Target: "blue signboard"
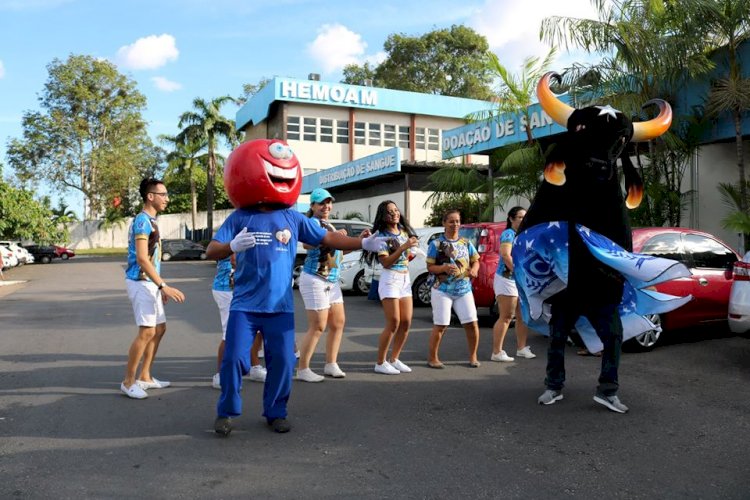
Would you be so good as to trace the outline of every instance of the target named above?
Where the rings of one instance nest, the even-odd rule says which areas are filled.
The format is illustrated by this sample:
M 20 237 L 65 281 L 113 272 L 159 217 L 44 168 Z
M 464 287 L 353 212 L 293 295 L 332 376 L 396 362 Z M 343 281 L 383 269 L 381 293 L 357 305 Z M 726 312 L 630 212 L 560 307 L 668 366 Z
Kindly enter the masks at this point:
M 534 138 L 538 138 L 565 132 L 565 128 L 557 124 L 541 109 L 540 105 L 536 103 L 528 107 L 528 120 L 526 114 L 505 113 L 490 119 L 469 124 L 449 130 L 443 130 L 442 159 L 449 159 L 459 156 L 471 154 L 486 154 L 493 149 L 526 140 L 526 123 L 528 122 Z M 562 96 L 559 100 L 570 103 L 570 99 L 566 96 Z
M 366 179 L 400 171 L 401 167 L 401 153 L 400 148 L 396 147 L 349 162 L 308 175 L 303 178 L 302 193 L 309 193 L 318 187 L 327 188 L 348 184 Z

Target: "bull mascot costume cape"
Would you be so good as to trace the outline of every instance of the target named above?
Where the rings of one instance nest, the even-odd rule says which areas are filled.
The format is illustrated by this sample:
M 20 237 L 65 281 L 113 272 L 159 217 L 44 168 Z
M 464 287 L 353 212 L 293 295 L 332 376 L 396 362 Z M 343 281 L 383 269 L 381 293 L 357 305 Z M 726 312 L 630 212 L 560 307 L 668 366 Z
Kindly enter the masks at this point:
M 575 327 L 590 352 L 602 352 L 601 371 L 594 400 L 613 411 L 624 413 L 629 409 L 618 399 L 618 368 L 622 341 L 656 328 L 644 315 L 666 312 L 686 303 L 692 297 L 675 297 L 659 293 L 649 287 L 666 280 L 690 274 L 686 267 L 674 261 L 632 253 L 632 236 L 626 209 L 638 207 L 643 193 L 642 181 L 627 154 L 623 154 L 629 142 L 651 140 L 663 134 L 671 124 L 672 113 L 668 102 L 657 99 L 647 102 L 659 106 L 659 115 L 645 122 L 632 123 L 623 113 L 609 106 L 591 106 L 577 110 L 560 101 L 549 89 L 551 79 L 561 79 L 556 73 L 546 73 L 538 84 L 537 93 L 541 108 L 556 122 L 568 129 L 547 157 L 544 178 L 519 230 L 512 252 L 523 316 L 528 325 L 540 331 L 549 324 L 550 343 L 545 383 L 547 389 L 538 400 L 540 404 L 551 404 L 563 398 L 562 391 L 565 379 L 564 350 L 568 336 Z M 627 196 L 623 196 L 617 164 L 618 157 L 622 164 Z
M 291 208 L 296 202 L 301 191 L 302 179 L 300 163 L 290 148 L 284 141 L 259 139 L 243 143 L 230 154 L 225 165 L 224 184 L 230 200 L 236 209 L 225 221 L 209 243 L 207 257 L 218 260 L 236 253 L 235 283 L 227 326 L 225 351 L 220 370 L 221 389 L 214 429 L 219 435 L 226 436 L 232 431 L 232 419 L 242 413 L 241 380 L 250 370 L 250 348 L 257 332 L 263 333 L 267 376 L 263 393 L 263 415 L 274 432 L 286 432 L 291 429 L 287 419 L 287 404 L 291 391 L 293 371 L 296 362 L 294 344 L 294 305 L 291 281 L 298 240 L 313 246 L 323 245 L 344 250 L 361 249 L 361 240 L 326 230 L 316 221 Z

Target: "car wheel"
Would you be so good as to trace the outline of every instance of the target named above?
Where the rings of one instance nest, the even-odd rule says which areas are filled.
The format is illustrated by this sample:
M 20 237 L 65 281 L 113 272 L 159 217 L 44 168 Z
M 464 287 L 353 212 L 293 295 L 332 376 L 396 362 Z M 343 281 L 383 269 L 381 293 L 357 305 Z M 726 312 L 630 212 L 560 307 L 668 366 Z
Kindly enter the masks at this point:
M 165 262 L 171 260 L 172 256 L 171 253 L 167 252 L 163 252 L 165 253 L 162 253 L 161 260 Z
M 62 261 L 63 260 L 67 260 L 69 259 L 69 255 L 67 253 L 63 253 L 61 256 Z
M 628 342 L 629 346 L 638 351 L 644 352 L 652 350 L 657 346 L 663 335 L 661 316 L 657 314 L 645 316 L 658 328 L 647 331 L 635 337 Z
M 354 279 L 353 288 L 357 294 L 366 295 L 369 293 L 370 285 L 365 278 L 365 271 L 361 269 L 357 274 Z
M 431 288 L 428 282 L 429 273 L 425 273 L 416 278 L 413 284 L 412 289 L 414 305 L 421 307 L 428 307 L 431 303 Z
M 40 258 L 41 263 L 46 264 L 50 263 L 52 259 L 51 258 L 51 257 L 45 255 Z
M 205 252 L 203 252 L 199 255 L 199 259 L 202 260 L 206 260 L 207 258 L 207 256 Z
M 492 304 L 489 308 L 489 313 L 491 320 L 493 324 L 499 319 L 499 309 L 498 304 L 496 299 L 494 300 L 493 300 Z

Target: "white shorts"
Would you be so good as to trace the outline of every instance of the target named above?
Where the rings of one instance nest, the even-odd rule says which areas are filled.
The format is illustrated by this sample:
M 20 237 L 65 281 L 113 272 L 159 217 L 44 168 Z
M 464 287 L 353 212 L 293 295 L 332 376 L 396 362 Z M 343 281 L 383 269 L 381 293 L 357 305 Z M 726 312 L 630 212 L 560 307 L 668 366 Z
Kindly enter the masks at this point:
M 472 293 L 468 293 L 460 297 L 453 297 L 437 289 L 431 289 L 431 303 L 433 314 L 433 325 L 446 326 L 450 325 L 451 313 L 451 309 L 455 310 L 461 324 L 471 323 L 478 321 L 477 311 L 475 301 Z
M 380 299 L 392 298 L 399 299 L 412 296 L 412 291 L 411 287 L 410 276 L 408 272 L 402 273 L 387 269 L 383 269 L 380 276 L 378 288 Z
M 505 296 L 518 297 L 518 293 L 516 283 L 514 279 L 509 279 L 496 274 L 495 274 L 493 282 L 493 288 L 496 297 L 500 295 Z
M 313 310 L 317 311 L 321 310 L 330 309 L 332 304 L 343 303 L 343 297 L 339 282 L 334 283 L 304 272 L 300 275 L 299 284 L 299 288 L 306 310 Z
M 132 304 L 136 324 L 140 327 L 155 327 L 156 325 L 166 323 L 166 318 L 161 293 L 156 284 L 150 281 L 142 280 L 134 280 L 126 279 L 126 283 L 128 296 Z
M 226 340 L 226 331 L 230 307 L 233 295 L 233 292 L 229 291 L 218 291 L 212 289 L 212 295 L 219 309 L 222 331 L 222 340 Z

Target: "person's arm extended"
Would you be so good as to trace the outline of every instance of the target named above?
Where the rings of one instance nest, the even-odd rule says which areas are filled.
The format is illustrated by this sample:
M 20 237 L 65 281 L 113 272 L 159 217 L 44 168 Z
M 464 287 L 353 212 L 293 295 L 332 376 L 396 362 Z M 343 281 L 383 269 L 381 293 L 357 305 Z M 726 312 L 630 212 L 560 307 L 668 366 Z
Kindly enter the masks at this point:
M 218 261 L 227 257 L 233 253 L 230 247 L 230 243 L 222 243 L 215 240 L 211 240 L 206 250 L 206 257 L 209 259 Z
M 347 236 L 337 231 L 335 232 L 326 232 L 326 233 L 321 241 L 321 245 L 324 246 L 340 250 L 357 250 L 362 248 L 362 243 L 361 241 L 364 234 L 366 236 L 364 231 L 358 238 Z
M 139 238 L 135 240 L 136 260 L 142 272 L 155 284 L 159 287 L 164 297 L 172 299 L 179 303 L 184 302 L 185 298 L 184 294 L 179 290 L 167 285 L 157 272 L 148 255 L 148 238 Z

